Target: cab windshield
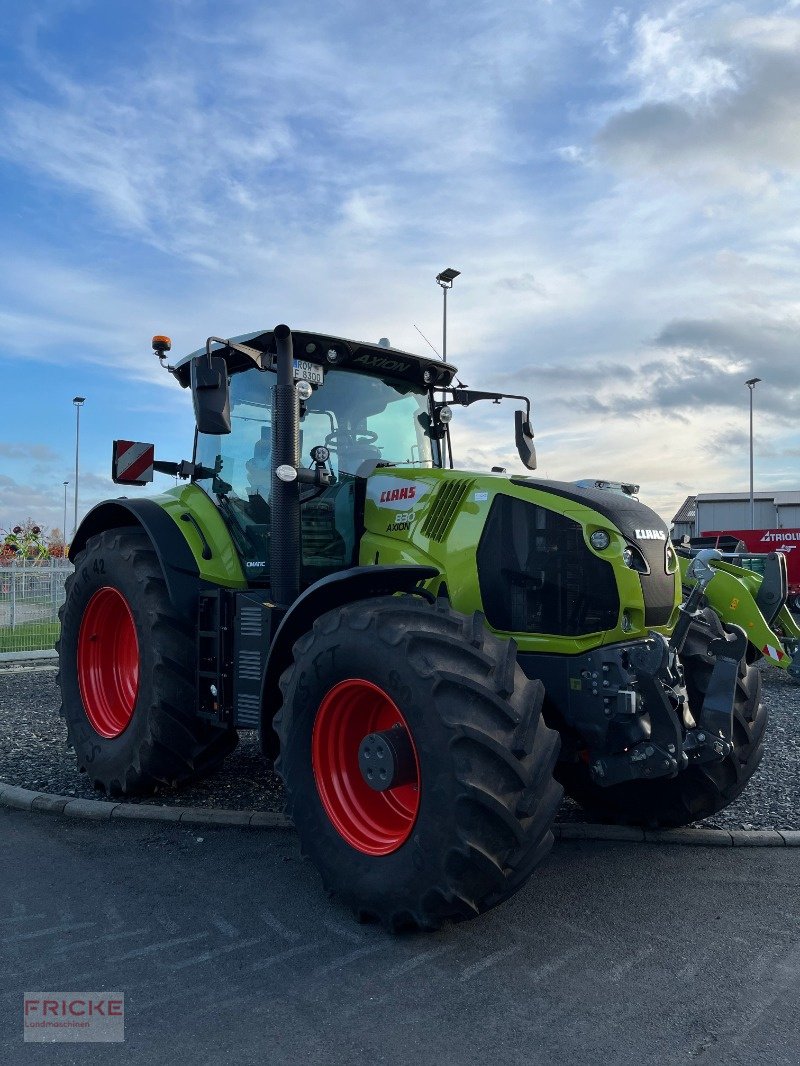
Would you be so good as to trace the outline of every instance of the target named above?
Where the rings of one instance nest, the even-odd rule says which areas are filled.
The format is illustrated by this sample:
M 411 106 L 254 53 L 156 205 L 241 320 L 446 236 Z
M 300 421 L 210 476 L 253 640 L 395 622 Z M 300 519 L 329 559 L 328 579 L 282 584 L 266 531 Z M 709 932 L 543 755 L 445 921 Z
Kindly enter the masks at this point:
M 355 524 L 355 476 L 369 473 L 377 463 L 431 468 L 441 464 L 439 444 L 430 437 L 429 393 L 419 387 L 336 368 L 326 371 L 324 383 L 315 387 L 312 396 L 301 405 L 300 430 L 301 464 L 311 466 L 310 450 L 319 445 L 327 446 L 336 483 L 322 492 L 304 492 L 302 509 L 303 561 L 308 581 L 353 563 L 357 552 Z M 251 577 L 266 575 L 269 557 L 272 436 L 272 390 L 275 374 L 254 369 L 233 375 L 230 382 L 231 434 L 217 436 L 198 434 L 195 462 L 203 469 L 196 482 L 217 500 Z

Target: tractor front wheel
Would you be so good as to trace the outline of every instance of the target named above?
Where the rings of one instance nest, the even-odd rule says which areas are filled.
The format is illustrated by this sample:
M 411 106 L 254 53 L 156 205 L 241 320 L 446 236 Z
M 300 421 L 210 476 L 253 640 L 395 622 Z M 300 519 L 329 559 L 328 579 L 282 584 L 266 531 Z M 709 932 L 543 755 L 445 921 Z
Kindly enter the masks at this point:
M 276 768 L 286 784 L 288 812 L 294 820 L 303 850 L 316 864 L 327 890 L 339 896 L 363 918 L 377 919 L 389 928 L 436 928 L 443 920 L 471 918 L 507 898 L 520 887 L 552 847 L 551 825 L 562 794 L 553 777 L 560 739 L 542 720 L 543 685 L 527 679 L 516 662 L 515 643 L 497 638 L 485 629 L 481 615 L 467 618 L 441 603 L 434 607 L 412 596 L 364 600 L 321 616 L 293 648 L 293 663 L 281 678 L 282 706 L 274 722 L 281 743 Z
M 90 538 L 75 560 L 75 572 L 67 579 L 65 603 L 60 612 L 61 634 L 58 644 L 61 709 L 80 770 L 85 770 L 95 787 L 113 795 L 150 793 L 158 786 L 176 786 L 209 773 L 237 745 L 236 731 L 219 728 L 196 718 L 195 636 L 193 620 L 181 617 L 171 603 L 158 559 L 144 531 L 121 527 Z

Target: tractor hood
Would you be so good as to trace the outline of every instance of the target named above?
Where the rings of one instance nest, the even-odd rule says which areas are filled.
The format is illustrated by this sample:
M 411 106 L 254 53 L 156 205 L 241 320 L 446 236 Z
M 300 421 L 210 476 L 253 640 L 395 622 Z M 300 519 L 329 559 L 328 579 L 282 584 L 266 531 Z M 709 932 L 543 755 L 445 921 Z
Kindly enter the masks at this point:
M 651 508 L 624 494 L 557 481 L 440 469 L 385 468 L 376 470 L 366 481 L 364 521 L 365 531 L 360 548 L 360 562 L 421 563 L 437 566 L 453 607 L 462 612 L 483 611 L 493 629 L 514 634 L 521 648 L 534 650 L 540 639 L 568 654 L 610 639 L 629 639 L 669 625 L 682 593 L 677 563 L 665 523 Z
M 626 539 L 638 545 L 649 562 L 656 562 L 656 556 L 663 561 L 665 546 L 669 540 L 669 528 L 657 513 L 639 501 L 627 495 L 598 488 L 578 486 L 572 483 L 523 477 L 510 479 L 512 484 L 548 492 L 570 502 L 589 507 L 608 518 L 619 530 Z

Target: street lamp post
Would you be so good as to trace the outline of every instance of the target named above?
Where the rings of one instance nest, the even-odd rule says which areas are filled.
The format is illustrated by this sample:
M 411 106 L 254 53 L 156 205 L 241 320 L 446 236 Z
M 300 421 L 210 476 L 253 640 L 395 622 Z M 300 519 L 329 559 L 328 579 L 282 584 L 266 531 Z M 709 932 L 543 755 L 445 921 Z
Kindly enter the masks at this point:
M 79 443 L 80 421 L 80 410 L 86 398 L 81 396 L 77 396 L 72 399 L 76 409 L 76 437 L 75 460 L 75 478 L 74 501 L 74 521 L 73 538 L 77 531 L 78 517 L 79 485 Z
M 443 341 L 442 358 L 445 362 L 447 358 L 447 291 L 452 288 L 454 279 L 459 276 L 461 272 L 452 268 L 447 268 L 436 276 L 436 280 L 443 291 Z
M 67 488 L 69 483 L 67 479 L 63 482 L 64 490 L 63 524 L 62 527 L 63 536 L 65 547 L 67 542 L 67 530 L 66 526 L 67 520 Z
M 749 390 L 749 462 L 750 484 L 750 528 L 755 530 L 754 484 L 754 448 L 753 425 L 753 398 L 755 386 L 763 379 L 755 377 L 746 381 L 746 384 Z

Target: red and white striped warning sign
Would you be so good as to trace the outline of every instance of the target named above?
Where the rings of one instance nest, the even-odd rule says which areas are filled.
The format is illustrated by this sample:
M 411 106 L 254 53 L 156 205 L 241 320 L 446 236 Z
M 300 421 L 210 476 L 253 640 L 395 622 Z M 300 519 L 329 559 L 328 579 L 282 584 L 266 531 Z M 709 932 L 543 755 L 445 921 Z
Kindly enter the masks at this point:
M 762 653 L 775 661 L 780 662 L 784 657 L 784 653 L 780 650 L 770 645 L 765 645 L 762 650 Z
M 154 472 L 154 445 L 145 443 L 119 440 L 114 442 L 112 479 L 117 483 L 130 484 L 144 484 L 152 481 Z

